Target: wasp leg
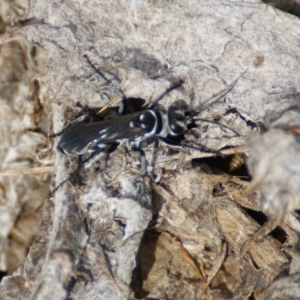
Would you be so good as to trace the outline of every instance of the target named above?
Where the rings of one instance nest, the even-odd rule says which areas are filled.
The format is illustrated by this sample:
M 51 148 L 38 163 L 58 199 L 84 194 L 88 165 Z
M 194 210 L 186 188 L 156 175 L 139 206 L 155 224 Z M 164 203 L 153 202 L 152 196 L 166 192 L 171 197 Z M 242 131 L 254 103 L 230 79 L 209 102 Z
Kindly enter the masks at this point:
M 131 149 L 133 152 L 137 152 L 139 155 L 140 164 L 141 168 L 141 173 L 142 177 L 145 177 L 146 176 L 147 168 L 147 164 L 145 156 L 145 152 L 140 148 L 134 145 L 134 146 L 131 147 Z

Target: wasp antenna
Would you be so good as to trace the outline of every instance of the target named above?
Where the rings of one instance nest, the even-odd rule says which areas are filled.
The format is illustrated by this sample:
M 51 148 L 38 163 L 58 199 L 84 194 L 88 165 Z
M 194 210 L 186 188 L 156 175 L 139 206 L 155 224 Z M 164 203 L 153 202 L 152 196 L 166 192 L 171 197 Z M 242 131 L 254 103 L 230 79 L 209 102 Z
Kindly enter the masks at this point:
M 63 130 L 62 130 L 59 132 L 54 134 L 50 134 L 49 137 L 50 138 L 54 138 L 63 134 L 65 130 L 64 128 Z
M 199 114 L 206 110 L 206 109 L 210 107 L 221 100 L 224 96 L 228 94 L 234 87 L 242 76 L 246 73 L 248 69 L 246 69 L 237 79 L 230 84 L 228 88 L 226 88 L 219 93 L 213 96 L 207 100 L 206 101 L 206 102 L 210 102 L 208 105 L 201 109 L 197 111 L 197 114 Z
M 123 100 L 127 98 L 126 97 L 122 91 L 110 80 L 90 61 L 89 57 L 85 54 L 84 57 L 87 61 L 88 63 L 98 75 L 104 79 L 114 90 Z
M 185 82 L 181 79 L 180 79 L 177 81 L 172 83 L 172 85 L 167 89 L 166 89 L 164 93 L 163 93 L 157 98 L 152 102 L 151 103 L 149 106 L 149 108 L 153 108 L 157 103 L 169 93 L 173 90 L 179 88 L 177 87 L 183 86 L 181 85 Z
M 193 118 L 193 121 L 198 121 L 210 123 L 214 124 L 229 130 L 233 132 L 234 133 L 236 134 L 234 135 L 241 136 L 238 132 L 227 126 L 213 121 L 201 118 Z
M 200 154 L 201 152 L 201 157 L 209 157 L 214 156 L 218 154 L 218 151 L 202 146 L 200 147 L 196 146 L 192 146 L 184 143 L 179 143 L 170 139 L 162 137 L 159 137 L 160 140 L 172 148 L 178 148 L 194 150 L 199 152 Z

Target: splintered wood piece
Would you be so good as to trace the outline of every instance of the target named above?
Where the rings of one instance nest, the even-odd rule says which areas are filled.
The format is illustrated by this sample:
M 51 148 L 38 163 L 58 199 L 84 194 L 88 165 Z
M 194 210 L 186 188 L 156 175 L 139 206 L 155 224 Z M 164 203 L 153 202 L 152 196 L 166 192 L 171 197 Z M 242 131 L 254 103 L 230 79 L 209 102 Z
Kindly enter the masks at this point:
M 216 209 L 217 218 L 223 233 L 227 240 L 238 254 L 239 254 L 244 243 L 259 229 L 259 225 L 247 215 L 231 201 L 227 199 L 222 199 L 217 206 Z M 253 244 L 249 251 L 249 255 L 246 257 L 253 267 L 263 272 L 268 282 L 271 282 L 276 274 L 275 269 L 284 267 L 289 261 L 287 257 L 280 250 L 272 240 L 271 238 L 267 237 L 260 243 Z

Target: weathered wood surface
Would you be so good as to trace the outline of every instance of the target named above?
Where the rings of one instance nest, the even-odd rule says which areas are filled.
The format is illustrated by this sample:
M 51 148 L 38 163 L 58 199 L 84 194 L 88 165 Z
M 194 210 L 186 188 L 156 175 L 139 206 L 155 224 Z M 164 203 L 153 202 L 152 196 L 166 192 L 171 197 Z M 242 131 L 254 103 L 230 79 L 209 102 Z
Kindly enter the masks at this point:
M 299 19 L 257 1 L 235 3 L 228 1 L 179 1 L 175 2 L 155 1 L 49 1 L 39 0 L 29 2 L 21 19 L 1 37 L 2 48 L 12 42 L 22 45 L 25 53 L 30 53 L 26 40 L 39 49 L 39 73 L 46 66 L 45 83 L 41 77 L 36 79 L 42 88 L 37 92 L 52 119 L 51 129 L 55 133 L 60 132 L 83 107 L 100 108 L 117 98 L 112 88 L 103 82 L 82 57 L 86 54 L 102 71 L 107 73 L 128 97 L 139 97 L 152 101 L 176 80 L 183 79 L 183 86 L 167 95 L 160 103 L 166 107 L 176 99 L 183 99 L 193 108 L 207 105 L 205 101 L 227 87 L 238 78 L 238 82 L 226 98 L 203 112 L 201 117 L 220 122 L 240 132 L 241 138 L 215 125 L 203 123 L 186 134 L 185 141 L 217 150 L 226 147 L 247 145 L 250 157 L 249 166 L 255 185 L 234 177 L 214 163 L 214 159 L 191 161 L 195 153 L 170 149 L 162 143 L 151 143 L 143 148 L 148 162 L 148 176 L 141 177 L 139 157 L 122 145 L 110 154 L 101 153 L 82 166 L 78 157 L 65 157 L 55 153 L 55 145 L 59 137 L 54 139 L 54 170 L 49 193 L 44 205 L 41 227 L 24 263 L 10 276 L 3 278 L 0 287 L 1 299 L 138 299 L 147 297 L 157 299 L 260 299 L 299 297 L 299 255 L 297 251 L 299 226 L 297 218 L 290 211 L 299 208 L 297 197 L 297 174 L 298 155 L 297 126 L 299 122 L 297 115 L 284 121 L 284 126 L 274 129 L 274 122 L 291 111 L 287 108 L 293 105 L 295 113 L 299 102 L 300 80 L 299 50 L 300 38 Z M 280 223 L 283 229 L 280 234 L 266 237 L 259 235 L 262 229 L 266 233 Z M 284 213 L 280 201 L 281 191 L 280 184 L 288 187 Z M 283 150 L 277 164 L 272 162 L 275 146 Z M 269 131 L 256 140 L 251 138 L 259 135 L 264 126 Z M 291 164 L 296 168 L 287 168 L 292 146 L 293 152 Z M 279 191 L 273 195 L 268 192 L 275 184 Z M 29 55 L 23 61 L 33 62 L 33 56 Z M 268 219 L 263 228 L 257 221 Z M 272 141 L 281 135 L 284 142 Z M 270 177 L 263 175 L 266 169 L 271 171 Z M 157 180 L 149 179 L 154 174 Z

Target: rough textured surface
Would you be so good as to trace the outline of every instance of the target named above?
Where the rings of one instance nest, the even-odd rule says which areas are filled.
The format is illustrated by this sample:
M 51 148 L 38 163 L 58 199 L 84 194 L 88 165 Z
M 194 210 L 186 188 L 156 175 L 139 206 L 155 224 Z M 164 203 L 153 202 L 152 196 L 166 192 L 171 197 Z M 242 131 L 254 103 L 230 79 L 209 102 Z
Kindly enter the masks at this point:
M 265 190 L 254 189 L 249 193 L 249 183 L 231 175 L 239 175 L 238 170 L 230 171 L 231 166 L 243 164 L 245 156 L 235 155 L 233 164 L 225 158 L 194 159 L 198 154 L 188 150 L 169 149 L 164 143 L 150 141 L 143 148 L 148 165 L 146 177 L 142 177 L 139 157 L 122 145 L 109 153 L 102 152 L 92 157 L 67 157 L 56 154 L 49 195 L 44 205 L 42 223 L 37 239 L 32 245 L 24 264 L 11 275 L 2 279 L 0 293 L 2 299 L 139 299 L 147 297 L 157 299 L 266 299 L 273 295 L 280 299 L 288 295 L 299 296 L 297 265 L 299 258 L 297 215 L 289 214 L 278 223 L 283 226 L 265 238 L 271 223 L 273 219 L 261 205 L 262 196 L 272 184 L 264 184 Z M 166 107 L 177 99 L 184 99 L 193 109 L 207 106 L 211 101 L 206 101 L 238 79 L 232 91 L 223 99 L 203 112 L 200 117 L 220 122 L 239 132 L 241 137 L 213 124 L 201 123 L 186 134 L 184 142 L 217 150 L 247 143 L 259 150 L 250 152 L 251 158 L 249 162 L 251 174 L 263 183 L 266 177 L 260 178 L 257 174 L 261 161 L 272 162 L 273 149 L 269 146 L 260 152 L 261 142 L 248 142 L 249 136 L 259 134 L 264 127 L 270 130 L 260 138 L 264 141 L 269 136 L 273 142 L 272 132 L 279 130 L 288 139 L 297 134 L 298 116 L 286 128 L 293 126 L 293 131 L 272 126 L 286 108 L 299 102 L 300 81 L 299 50 L 300 37 L 299 20 L 295 17 L 279 11 L 258 1 L 232 3 L 216 1 L 130 1 L 107 2 L 103 1 L 36 1 L 24 2 L 22 14 L 15 21 L 15 25 L 1 37 L 2 47 L 7 47 L 12 40 L 17 40 L 20 45 L 24 39 L 45 51 L 47 64 L 46 93 L 39 91 L 49 115 L 51 106 L 53 117 L 53 132 L 58 133 L 84 108 L 100 108 L 119 97 L 89 66 L 83 56 L 87 55 L 128 97 L 140 97 L 150 101 L 158 97 L 174 82 L 182 79 L 184 84 L 164 97 L 160 104 Z M 298 207 L 298 199 L 294 199 L 286 214 Z M 289 145 L 297 151 L 297 136 Z M 262 204 L 278 203 L 275 196 Z M 54 152 L 58 137 L 53 140 Z M 284 183 L 279 176 L 275 182 Z M 294 290 L 285 290 L 289 284 Z M 28 148 L 19 146 L 18 151 Z M 289 226 L 292 219 L 294 226 Z
M 45 86 L 43 74 L 45 73 L 44 52 L 41 48 L 31 44 L 19 35 L 8 35 L 9 25 L 25 13 L 26 9 L 26 3 L 15 3 L 7 1 L 0 1 L 0 30 L 1 34 L 0 55 L 0 134 L 1 138 L 0 155 L 1 166 L 0 189 L 0 271 L 4 273 L 11 273 L 22 264 L 28 252 L 28 248 L 32 243 L 36 236 L 42 215 L 43 202 L 48 191 L 51 178 L 49 174 L 44 174 L 20 176 L 20 169 L 36 167 L 41 164 L 37 161 L 39 151 L 46 147 L 47 141 L 47 116 L 43 108 L 48 105 L 44 101 Z M 2 173 L 7 170 L 15 170 L 15 176 L 2 177 Z

